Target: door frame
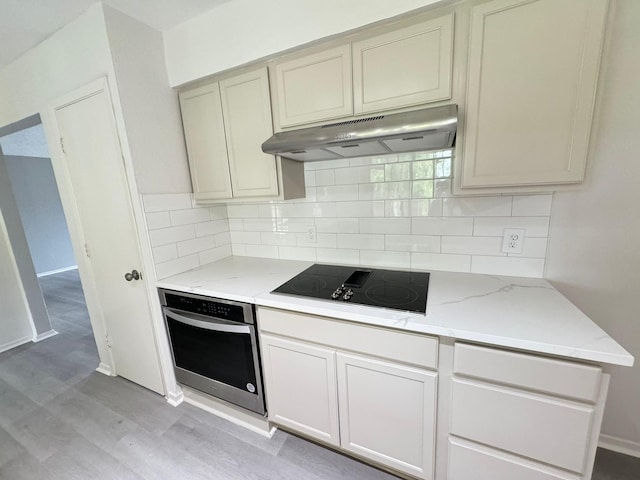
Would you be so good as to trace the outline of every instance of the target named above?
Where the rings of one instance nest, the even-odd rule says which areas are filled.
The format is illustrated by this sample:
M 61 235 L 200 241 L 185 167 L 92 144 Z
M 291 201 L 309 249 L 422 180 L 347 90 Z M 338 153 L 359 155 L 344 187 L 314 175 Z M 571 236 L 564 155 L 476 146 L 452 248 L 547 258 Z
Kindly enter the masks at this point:
M 152 329 L 157 350 L 165 396 L 171 404 L 176 405 L 182 401 L 183 397 L 182 391 L 176 383 L 166 331 L 155 285 L 156 278 L 155 269 L 142 202 L 142 198 L 138 190 L 121 107 L 115 79 L 104 76 L 51 101 L 41 116 L 50 152 L 55 175 L 73 246 L 77 259 L 79 271 L 82 277 L 89 314 L 100 358 L 100 364 L 97 371 L 109 375 L 117 375 L 117 368 L 106 339 L 106 328 L 99 301 L 95 279 L 84 248 L 85 240 L 71 179 L 60 142 L 61 137 L 55 114 L 56 110 L 90 97 L 104 92 L 110 102 L 121 153 L 127 189 L 130 197 L 131 216 L 138 239 L 138 250 L 142 264 L 147 300 L 151 317 Z

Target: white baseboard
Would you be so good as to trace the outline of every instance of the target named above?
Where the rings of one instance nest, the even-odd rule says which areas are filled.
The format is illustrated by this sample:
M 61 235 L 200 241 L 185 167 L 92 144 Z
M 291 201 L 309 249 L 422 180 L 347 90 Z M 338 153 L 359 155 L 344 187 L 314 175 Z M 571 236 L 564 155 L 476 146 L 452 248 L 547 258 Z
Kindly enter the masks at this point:
M 0 345 L 0 353 L 7 351 L 24 344 L 31 342 L 34 338 L 31 336 L 26 336 L 28 337 L 23 337 L 10 342 L 8 342 L 2 345 Z
M 167 402 L 172 406 L 176 407 L 181 404 L 184 400 L 185 398 L 183 393 L 181 389 L 178 386 L 178 391 L 174 393 L 170 392 L 167 395 Z
M 56 274 L 78 269 L 78 265 L 74 265 L 72 266 L 63 268 L 39 273 L 37 275 L 38 278 Z
M 33 337 L 32 342 L 37 343 L 44 340 L 54 336 L 58 334 L 58 332 L 52 329 L 48 331 L 41 334 L 39 334 Z
M 101 361 L 99 365 L 96 369 L 96 371 L 105 375 L 110 376 L 114 376 L 113 370 L 112 370 L 111 366 L 108 365 L 102 362 Z
M 193 405 L 206 411 L 261 435 L 267 438 L 271 438 L 277 430 L 276 426 L 271 426 L 266 418 L 252 412 L 230 404 L 188 387 L 182 386 L 184 397 L 184 401 L 189 404 Z
M 640 443 L 635 442 L 604 434 L 600 434 L 598 446 L 604 449 L 610 450 L 632 456 L 640 458 Z

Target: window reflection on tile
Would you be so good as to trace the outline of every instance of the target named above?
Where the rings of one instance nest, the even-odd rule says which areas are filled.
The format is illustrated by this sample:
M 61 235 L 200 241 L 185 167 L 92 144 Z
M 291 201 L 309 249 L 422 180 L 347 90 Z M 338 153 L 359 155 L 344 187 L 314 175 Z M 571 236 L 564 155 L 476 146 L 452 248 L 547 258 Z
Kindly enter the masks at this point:
M 425 179 L 429 179 L 433 178 L 434 170 L 434 165 L 433 160 L 424 160 L 422 161 L 417 161 L 412 163 L 412 179 L 416 180 Z
M 385 165 L 384 176 L 385 181 L 394 181 L 409 180 L 410 176 L 411 164 L 404 162 L 403 163 L 389 164 Z
M 412 187 L 412 198 L 432 198 L 434 193 L 434 185 L 433 180 L 422 180 L 418 181 L 414 181 Z
M 435 165 L 435 178 L 447 178 L 451 177 L 451 159 L 449 158 L 442 159 L 436 160 Z

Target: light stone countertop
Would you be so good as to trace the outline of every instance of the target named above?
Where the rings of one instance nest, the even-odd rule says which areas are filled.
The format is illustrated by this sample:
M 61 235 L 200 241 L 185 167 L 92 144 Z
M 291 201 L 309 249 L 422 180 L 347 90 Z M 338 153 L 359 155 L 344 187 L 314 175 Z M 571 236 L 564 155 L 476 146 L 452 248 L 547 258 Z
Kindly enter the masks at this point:
M 313 264 L 307 262 L 235 256 L 224 259 L 156 282 L 158 287 L 251 303 L 261 306 L 302 312 L 373 325 L 381 326 L 534 352 L 615 365 L 632 366 L 634 358 L 591 320 L 545 280 L 515 277 L 433 271 L 430 276 L 426 315 L 338 302 L 269 293 L 274 289 Z

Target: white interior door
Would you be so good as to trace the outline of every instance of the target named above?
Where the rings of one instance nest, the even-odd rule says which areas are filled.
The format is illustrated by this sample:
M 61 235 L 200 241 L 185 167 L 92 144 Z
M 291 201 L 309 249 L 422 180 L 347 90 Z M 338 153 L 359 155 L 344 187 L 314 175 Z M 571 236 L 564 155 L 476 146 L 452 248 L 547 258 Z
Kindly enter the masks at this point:
M 65 206 L 75 218 L 74 241 L 80 269 L 92 323 L 98 322 L 107 336 L 107 342 L 113 362 L 112 372 L 159 393 L 163 393 L 163 386 L 144 274 L 140 279 L 126 280 L 124 275 L 134 270 L 141 271 L 142 262 L 120 143 L 106 80 L 102 80 L 73 94 L 53 109 L 53 118 L 60 140 L 63 175 L 67 184 L 67 202 L 74 204 Z

